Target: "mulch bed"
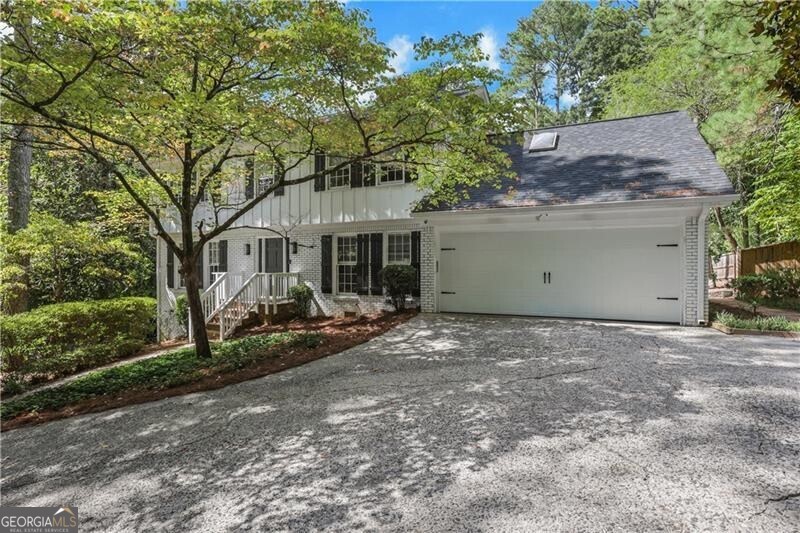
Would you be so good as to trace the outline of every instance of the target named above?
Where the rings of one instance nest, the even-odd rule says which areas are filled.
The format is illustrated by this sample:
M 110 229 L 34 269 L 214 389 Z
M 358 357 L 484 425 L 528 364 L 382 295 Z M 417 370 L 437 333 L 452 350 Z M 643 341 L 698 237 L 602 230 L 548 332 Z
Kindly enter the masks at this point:
M 82 414 L 95 412 L 197 392 L 218 389 L 230 384 L 242 382 L 275 373 L 335 354 L 365 342 L 407 321 L 417 314 L 415 310 L 402 313 L 385 313 L 354 318 L 314 318 L 302 321 L 294 320 L 283 324 L 256 326 L 238 333 L 236 337 L 287 331 L 316 331 L 326 335 L 320 345 L 314 348 L 297 347 L 281 352 L 279 356 L 262 360 L 253 366 L 232 372 L 207 376 L 195 382 L 174 388 L 157 390 L 141 390 L 84 400 L 62 409 L 25 414 L 10 420 L 3 421 L 0 427 L 2 431 Z

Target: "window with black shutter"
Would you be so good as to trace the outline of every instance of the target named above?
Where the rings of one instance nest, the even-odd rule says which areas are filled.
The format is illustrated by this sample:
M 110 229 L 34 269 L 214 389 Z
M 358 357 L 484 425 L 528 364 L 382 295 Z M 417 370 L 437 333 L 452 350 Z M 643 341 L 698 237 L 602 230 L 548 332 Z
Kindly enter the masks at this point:
M 325 169 L 326 161 L 326 157 L 325 152 L 319 151 L 315 153 L 314 160 L 314 172 L 317 173 L 323 172 Z M 315 176 L 314 183 L 314 191 L 324 191 L 326 187 L 326 179 L 325 175 Z
M 371 186 L 375 186 L 377 184 L 376 177 L 376 165 L 372 163 L 364 163 L 362 167 L 362 173 L 363 177 L 362 180 L 365 187 Z
M 421 263 L 420 265 L 421 251 L 420 240 L 421 232 L 419 231 L 413 231 L 411 234 L 411 265 L 417 270 L 417 278 L 414 290 L 412 292 L 412 296 L 418 297 L 421 293 L 420 289 L 421 283 Z
M 357 237 L 357 262 L 356 266 L 357 276 L 356 280 L 357 294 L 362 295 L 369 294 L 370 284 L 370 234 L 359 234 Z
M 245 199 L 251 199 L 254 197 L 255 189 L 255 169 L 254 158 L 250 157 L 245 160 L 246 175 L 245 182 Z
M 370 275 L 371 273 L 370 291 L 372 295 L 383 295 L 383 290 L 380 278 L 380 271 L 383 267 L 383 233 L 374 233 L 370 235 Z
M 333 291 L 333 256 L 332 235 L 323 235 L 321 238 L 321 289 L 324 294 L 331 294 Z
M 175 255 L 171 248 L 167 248 L 167 286 L 170 288 L 175 288 Z

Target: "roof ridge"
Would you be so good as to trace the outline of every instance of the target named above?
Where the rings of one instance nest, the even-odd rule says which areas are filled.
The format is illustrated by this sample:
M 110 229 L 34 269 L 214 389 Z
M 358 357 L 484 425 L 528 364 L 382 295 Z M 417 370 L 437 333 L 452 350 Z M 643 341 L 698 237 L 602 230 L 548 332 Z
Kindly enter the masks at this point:
M 567 124 L 549 126 L 538 128 L 516 130 L 503 132 L 495 135 L 499 136 L 520 133 L 536 132 L 568 127 L 583 126 L 594 124 L 643 118 L 662 115 L 686 112 L 686 110 L 680 109 L 650 113 L 646 114 L 623 117 L 604 119 L 586 122 L 579 122 Z

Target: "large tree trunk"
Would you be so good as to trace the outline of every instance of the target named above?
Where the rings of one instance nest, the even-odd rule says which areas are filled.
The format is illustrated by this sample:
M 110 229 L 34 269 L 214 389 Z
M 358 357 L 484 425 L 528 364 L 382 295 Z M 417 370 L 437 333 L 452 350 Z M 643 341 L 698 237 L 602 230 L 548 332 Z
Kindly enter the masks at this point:
M 741 214 L 742 236 L 742 244 L 743 248 L 750 248 L 751 243 L 750 239 L 749 217 L 745 214 Z
M 11 234 L 28 227 L 31 196 L 30 178 L 32 161 L 32 134 L 28 128 L 18 126 L 12 129 L 8 169 L 8 229 Z M 19 265 L 23 272 L 22 279 L 14 280 L 19 288 L 13 295 L 9 295 L 4 304 L 5 311 L 11 314 L 27 311 L 29 304 L 28 283 L 27 272 L 30 265 L 24 256 L 10 259 L 15 263 Z
M 734 253 L 738 253 L 739 247 L 738 243 L 732 232 L 725 222 L 723 217 L 721 207 L 715 207 L 714 212 L 717 223 L 725 238 Z
M 192 260 L 188 259 L 182 263 L 182 268 L 187 294 L 192 331 L 196 352 L 199 357 L 207 358 L 211 358 L 211 350 L 200 298 L 200 285 L 196 266 Z

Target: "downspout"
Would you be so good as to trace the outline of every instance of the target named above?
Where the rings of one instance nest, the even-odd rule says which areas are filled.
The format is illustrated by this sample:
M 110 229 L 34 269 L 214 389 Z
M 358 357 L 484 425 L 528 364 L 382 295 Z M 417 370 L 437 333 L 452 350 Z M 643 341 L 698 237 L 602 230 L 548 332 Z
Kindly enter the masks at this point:
M 161 240 L 158 236 L 155 237 L 156 243 L 156 274 L 155 278 L 156 286 L 156 298 L 157 302 L 156 317 L 157 336 L 156 337 L 158 343 L 162 342 L 161 331 L 162 303 L 162 297 L 161 280 L 162 276 L 161 261 Z
M 707 284 L 707 275 L 706 271 L 707 261 L 706 238 L 706 225 L 708 213 L 710 208 L 707 206 L 703 206 L 697 220 L 698 244 L 697 248 L 698 252 L 697 261 L 698 259 L 698 295 L 697 300 L 698 304 L 697 315 L 697 323 L 704 326 L 706 323 L 705 308 L 708 291 Z

